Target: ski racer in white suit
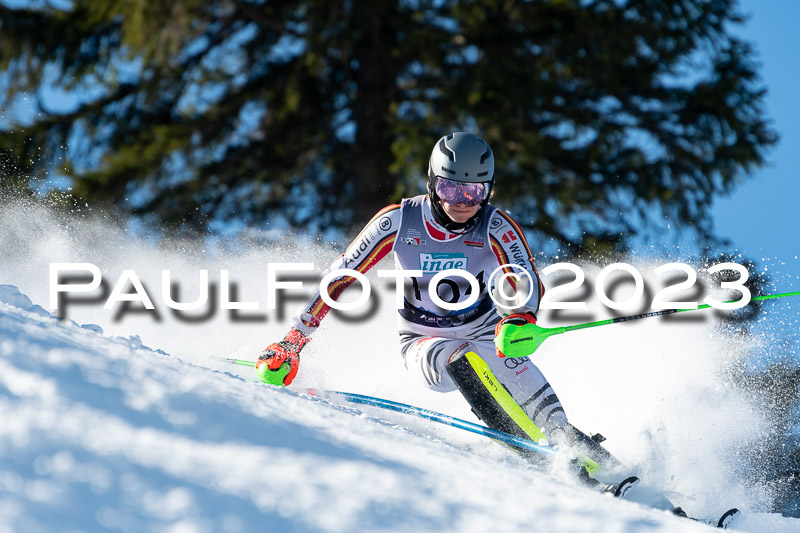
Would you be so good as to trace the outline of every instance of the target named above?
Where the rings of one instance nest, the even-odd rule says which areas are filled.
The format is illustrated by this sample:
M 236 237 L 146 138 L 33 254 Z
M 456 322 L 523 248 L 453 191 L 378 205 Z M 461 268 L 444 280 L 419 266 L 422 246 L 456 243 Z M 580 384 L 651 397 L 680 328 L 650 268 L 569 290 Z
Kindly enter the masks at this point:
M 456 132 L 441 138 L 435 145 L 429 162 L 427 194 L 405 199 L 400 204 L 388 206 L 377 213 L 326 273 L 346 268 L 364 273 L 393 251 L 397 270 L 407 271 L 405 301 L 398 318 L 401 352 L 407 368 L 432 390 L 446 392 L 459 389 L 487 425 L 506 431 L 484 408 L 485 400 L 477 400 L 468 393 L 469 385 L 456 382 L 450 365 L 470 351 L 478 354 L 534 423 L 551 441 L 568 438 L 592 442 L 569 424 L 564 410 L 555 392 L 542 373 L 528 357 L 510 358 L 496 352 L 494 340 L 500 325 L 508 323 L 521 327 L 535 323 L 540 300 L 544 292 L 524 232 L 513 218 L 488 202 L 494 183 L 494 158 L 490 147 L 483 139 L 468 133 Z M 288 386 L 297 373 L 300 352 L 330 309 L 318 292 L 297 317 L 284 340 L 268 347 L 257 362 L 256 372 L 262 381 Z M 450 268 L 466 270 L 479 281 L 479 297 L 468 308 L 453 311 L 443 308 L 429 297 L 428 285 L 435 274 Z M 497 309 L 486 284 L 496 269 L 528 273 L 530 282 L 521 284 L 527 297 L 509 309 Z M 452 304 L 468 301 L 473 292 L 468 280 L 459 276 L 445 277 L 438 285 L 437 294 L 442 301 Z M 328 293 L 334 301 L 356 278 L 344 274 L 330 282 Z

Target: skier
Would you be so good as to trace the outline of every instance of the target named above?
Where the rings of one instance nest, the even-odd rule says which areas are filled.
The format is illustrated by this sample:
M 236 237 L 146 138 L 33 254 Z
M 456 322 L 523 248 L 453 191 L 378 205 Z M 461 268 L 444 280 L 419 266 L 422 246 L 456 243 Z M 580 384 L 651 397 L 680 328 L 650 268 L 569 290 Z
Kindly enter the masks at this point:
M 588 476 L 587 469 L 615 462 L 604 448 L 569 423 L 560 400 L 540 370 L 528 357 L 507 358 L 495 348 L 494 340 L 517 328 L 525 328 L 536 323 L 536 315 L 544 289 L 523 231 L 513 218 L 489 203 L 494 187 L 494 156 L 486 141 L 471 133 L 455 132 L 441 138 L 434 147 L 428 165 L 427 193 L 381 209 L 325 273 L 345 268 L 364 273 L 393 251 L 397 268 L 405 272 L 406 290 L 404 307 L 398 311 L 401 352 L 406 367 L 431 389 L 441 392 L 460 391 L 479 418 L 492 428 L 537 440 L 545 437 L 549 443 L 570 448 L 587 459 L 579 470 L 582 479 L 587 483 L 620 496 L 639 481 L 634 476 L 619 484 L 603 485 Z M 256 373 L 263 382 L 289 386 L 299 370 L 299 354 L 330 309 L 318 292 L 296 318 L 284 340 L 268 346 L 257 361 Z M 522 273 L 516 286 L 523 295 L 505 309 L 496 306 L 491 296 L 502 294 L 499 282 L 494 288 L 486 286 L 495 270 Z M 462 276 L 445 277 L 437 286 L 438 303 L 427 290 L 433 275 L 450 268 L 465 270 L 478 279 L 478 299 L 461 310 L 446 309 L 441 303 L 458 304 L 472 298 L 474 289 Z M 342 274 L 331 282 L 327 291 L 334 301 L 356 278 Z

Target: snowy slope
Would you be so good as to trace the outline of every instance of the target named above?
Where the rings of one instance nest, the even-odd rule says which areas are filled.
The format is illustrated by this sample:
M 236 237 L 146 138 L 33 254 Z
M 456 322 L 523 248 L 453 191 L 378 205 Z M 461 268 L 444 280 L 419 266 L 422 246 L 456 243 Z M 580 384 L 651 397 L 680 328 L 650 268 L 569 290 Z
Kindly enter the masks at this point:
M 582 488 L 566 473 L 532 471 L 499 445 L 469 433 L 377 409 L 338 405 L 252 382 L 252 369 L 217 363 L 204 355 L 234 356 L 252 360 L 265 344 L 282 338 L 298 300 L 291 301 L 284 315 L 268 312 L 259 319 L 234 320 L 224 312 L 197 320 L 176 317 L 158 301 L 162 269 L 170 269 L 181 285 L 181 301 L 195 299 L 199 270 L 208 269 L 212 280 L 228 268 L 243 300 L 264 302 L 265 263 L 312 260 L 320 271 L 337 253 L 336 247 L 315 243 L 261 244 L 257 233 L 232 243 L 176 242 L 137 234 L 113 221 L 54 214 L 34 204 L 6 204 L 0 212 L 0 286 L 0 331 L 0 531 L 488 531 L 653 531 L 703 531 L 703 526 L 630 502 L 613 500 Z M 755 330 L 745 339 L 718 331 L 712 315 L 684 315 L 581 331 L 551 338 L 535 355 L 535 361 L 556 389 L 572 422 L 583 430 L 608 436 L 607 447 L 650 485 L 664 491 L 690 514 L 710 517 L 734 505 L 746 511 L 736 529 L 755 532 L 799 531 L 800 521 L 773 514 L 770 487 L 752 483 L 752 465 L 742 460 L 742 450 L 759 452 L 768 440 L 765 421 L 753 401 L 725 380 L 726 365 L 741 359 L 754 341 L 770 348 L 769 332 Z M 359 323 L 330 314 L 303 354 L 302 369 L 292 388 L 325 388 L 384 397 L 477 422 L 458 393 L 436 394 L 412 380 L 399 361 L 391 292 Z M 96 263 L 112 286 L 124 269 L 134 269 L 155 299 L 158 313 L 104 311 L 102 300 L 71 306 L 68 317 L 89 327 L 57 322 L 47 313 L 49 264 L 55 262 Z M 605 318 L 602 308 L 560 316 L 561 324 Z M 553 312 L 541 314 L 542 326 L 556 325 Z M 641 261 L 635 264 L 646 276 L 654 266 Z M 663 264 L 681 257 L 656 258 Z
M 136 339 L 111 338 L 70 323 L 60 324 L 10 286 L 0 287 L 0 327 L 0 531 L 489 531 L 541 531 L 686 532 L 708 530 L 703 526 L 666 513 L 591 492 L 568 479 L 531 470 L 497 447 L 467 439 L 454 446 L 442 440 L 438 429 L 395 413 L 370 413 L 258 384 L 148 349 Z M 800 520 L 759 513 L 746 513 L 737 529 L 743 531 L 798 531 Z

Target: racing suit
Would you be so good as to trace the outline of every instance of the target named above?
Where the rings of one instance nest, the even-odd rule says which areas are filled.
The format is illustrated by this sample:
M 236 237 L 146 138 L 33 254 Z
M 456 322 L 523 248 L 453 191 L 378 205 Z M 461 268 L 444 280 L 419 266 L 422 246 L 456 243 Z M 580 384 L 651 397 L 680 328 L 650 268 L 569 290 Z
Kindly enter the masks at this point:
M 352 242 L 343 254 L 331 264 L 326 273 L 341 269 L 350 269 L 364 273 L 393 251 L 397 269 L 409 273 L 404 277 L 406 289 L 403 308 L 399 310 L 398 325 L 401 353 L 407 368 L 432 390 L 446 392 L 455 390 L 456 386 L 446 369 L 447 362 L 467 348 L 478 353 L 520 406 L 539 428 L 545 429 L 565 426 L 567 419 L 558 397 L 541 372 L 528 358 L 500 358 L 495 354 L 494 331 L 501 317 L 490 295 L 492 281 L 513 270 L 527 272 L 529 281 L 526 293 L 506 313 L 536 313 L 544 291 L 530 250 L 521 227 L 506 213 L 487 203 L 476 224 L 466 233 L 452 233 L 437 223 L 432 214 L 428 196 L 420 195 L 380 210 Z M 437 273 L 449 269 L 466 270 L 478 280 L 479 296 L 465 309 L 449 310 L 437 304 L 427 291 L 431 280 Z M 474 291 L 468 280 L 459 276 L 449 276 L 438 282 L 436 291 L 441 303 L 458 304 L 470 299 Z M 318 292 L 295 319 L 293 327 L 308 335 L 312 334 L 330 309 Z M 356 278 L 344 274 L 329 283 L 328 294 L 334 301 Z

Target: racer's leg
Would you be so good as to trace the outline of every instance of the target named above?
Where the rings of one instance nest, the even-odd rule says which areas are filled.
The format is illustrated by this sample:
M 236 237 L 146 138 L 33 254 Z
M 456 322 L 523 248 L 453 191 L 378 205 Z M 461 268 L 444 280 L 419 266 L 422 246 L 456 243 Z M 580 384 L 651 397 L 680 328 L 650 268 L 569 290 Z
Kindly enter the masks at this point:
M 568 422 L 565 412 L 555 392 L 537 366 L 532 363 L 528 357 L 516 358 L 501 358 L 496 355 L 494 344 L 487 346 L 482 343 L 476 343 L 479 353 L 501 383 L 505 385 L 515 400 L 546 436 L 550 443 L 569 448 L 579 454 L 587 456 L 608 466 L 616 464 L 616 460 L 597 442 Z
M 401 339 L 401 352 L 403 356 L 406 368 L 414 375 L 427 387 L 438 392 L 448 392 L 456 390 L 456 386 L 446 369 L 447 361 L 452 354 L 465 341 L 433 336 L 427 336 L 403 332 Z
M 459 389 L 465 397 L 477 416 L 491 427 L 528 438 L 532 437 L 507 419 L 497 401 L 489 394 L 473 368 L 462 359 L 467 352 L 478 353 L 489 366 L 492 372 L 537 428 L 561 427 L 567 423 L 566 415 L 555 393 L 539 370 L 528 358 L 510 359 L 506 362 L 494 355 L 492 343 L 448 338 L 403 332 L 401 339 L 401 350 L 406 366 L 428 388 L 441 392 L 447 392 Z
M 483 340 L 467 340 L 430 336 L 404 331 L 401 335 L 401 352 L 404 357 L 406 367 L 427 387 L 438 392 L 448 392 L 458 389 L 465 398 L 478 418 L 492 428 L 525 438 L 536 440 L 546 437 L 550 443 L 565 446 L 605 464 L 615 464 L 614 459 L 604 448 L 569 423 L 565 412 L 555 392 L 541 372 L 528 358 L 500 358 L 495 355 L 494 344 Z M 477 353 L 495 378 L 529 420 L 525 420 L 509 412 L 508 406 L 504 407 L 490 392 L 478 369 L 466 359 L 468 352 Z

